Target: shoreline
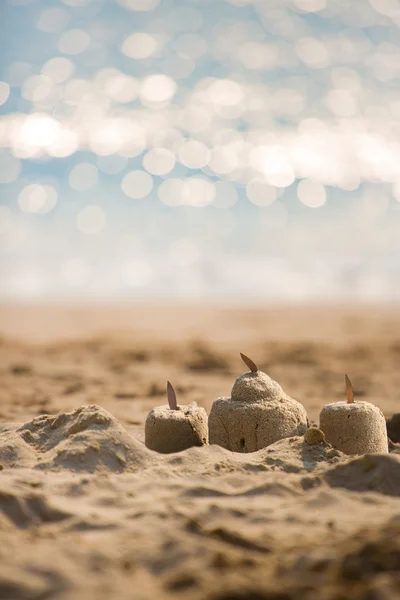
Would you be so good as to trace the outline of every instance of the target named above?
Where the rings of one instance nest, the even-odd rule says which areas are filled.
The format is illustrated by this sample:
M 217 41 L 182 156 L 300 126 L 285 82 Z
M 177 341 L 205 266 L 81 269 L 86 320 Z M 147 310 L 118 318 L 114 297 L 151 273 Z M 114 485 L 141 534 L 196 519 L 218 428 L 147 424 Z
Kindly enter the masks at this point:
M 174 303 L 144 304 L 120 303 L 113 304 L 88 302 L 76 304 L 0 304 L 0 335 L 25 341 L 47 341 L 59 339 L 77 339 L 95 335 L 121 335 L 138 334 L 147 336 L 151 339 L 179 335 L 185 338 L 198 336 L 209 338 L 213 341 L 235 339 L 235 331 L 224 331 L 221 322 L 235 322 L 240 337 L 245 331 L 256 339 L 260 337 L 260 326 L 264 336 L 276 339 L 334 339 L 340 335 L 346 338 L 368 335 L 393 335 L 397 326 L 400 332 L 400 308 L 396 305 L 325 305 L 321 304 L 301 305 L 231 305 Z

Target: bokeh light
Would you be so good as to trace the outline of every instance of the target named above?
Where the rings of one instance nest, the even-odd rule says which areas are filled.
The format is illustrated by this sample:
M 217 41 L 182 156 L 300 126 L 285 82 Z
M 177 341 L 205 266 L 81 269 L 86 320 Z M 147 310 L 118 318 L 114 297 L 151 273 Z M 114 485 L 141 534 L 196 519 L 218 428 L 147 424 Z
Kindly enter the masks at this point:
M 250 201 L 254 204 L 260 206 L 267 206 L 271 204 L 275 201 L 276 197 L 276 189 L 270 185 L 267 181 L 260 178 L 254 178 L 247 183 L 246 190 L 247 196 Z
M 22 212 L 29 213 L 34 213 L 45 214 L 51 211 L 55 207 L 58 197 L 57 191 L 52 186 L 35 184 L 29 184 L 22 189 L 18 197 L 18 203 Z
M 171 100 L 176 91 L 176 84 L 172 78 L 164 74 L 157 74 L 146 77 L 143 81 L 139 93 L 141 98 L 144 103 L 161 104 Z
M 10 87 L 8 83 L 1 81 L 0 82 L 0 106 L 4 104 L 7 100 L 9 96 L 10 92 Z
M 42 74 L 50 78 L 56 83 L 61 83 L 65 81 L 70 78 L 73 73 L 75 68 L 74 63 L 70 60 L 64 57 L 55 57 L 45 62 L 41 70 Z
M 160 46 L 155 37 L 145 33 L 133 33 L 123 41 L 121 48 L 122 53 L 133 59 L 139 60 L 148 58 L 156 53 Z
M 297 189 L 297 194 L 298 198 L 304 205 L 312 208 L 316 208 L 320 207 L 324 205 L 326 201 L 326 192 L 324 187 L 321 183 L 309 180 L 303 180 L 298 183 Z
M 168 150 L 161 148 L 153 148 L 147 152 L 144 156 L 143 161 L 143 165 L 148 172 L 154 175 L 165 175 L 173 169 L 175 165 L 175 158 L 172 152 Z
M 104 228 L 106 224 L 106 215 L 104 211 L 101 206 L 97 205 L 88 205 L 81 210 L 77 216 L 76 223 L 78 229 L 81 233 L 91 235 L 100 233 Z
M 67 9 L 62 7 L 49 7 L 44 10 L 40 15 L 36 23 L 36 27 L 40 30 L 47 33 L 56 33 L 63 30 L 68 24 L 70 20 L 71 16 Z
M 116 0 L 119 4 L 126 8 L 134 11 L 145 12 L 152 10 L 159 4 L 160 0 Z
M 210 157 L 210 153 L 206 145 L 198 141 L 194 140 L 189 140 L 183 143 L 179 151 L 179 158 L 182 164 L 192 169 L 199 169 L 207 165 L 209 161 Z
M 72 29 L 63 33 L 59 39 L 58 44 L 58 48 L 59 52 L 69 55 L 77 55 L 81 53 L 86 50 L 90 43 L 90 35 L 86 31 L 79 29 Z
M 124 294 L 142 288 L 155 296 L 165 287 L 165 275 L 173 273 L 172 291 L 205 295 L 243 293 L 240 274 L 252 269 L 254 255 L 267 273 L 277 272 L 277 264 L 284 275 L 247 292 L 259 298 L 346 297 L 368 287 L 365 280 L 385 279 L 388 295 L 400 273 L 399 218 L 400 102 L 397 90 L 400 72 L 399 9 L 397 0 L 354 2 L 330 0 L 232 0 L 216 3 L 176 0 L 173 5 L 157 0 L 80 0 L 8 2 L 4 27 L 17 32 L 0 58 L 0 251 L 6 285 L 14 264 L 23 265 L 7 283 L 12 293 L 40 296 L 46 290 L 83 294 L 89 289 L 101 290 L 96 278 L 103 277 L 108 294 Z M 349 260 L 363 285 L 345 286 Z M 319 287 L 316 283 L 321 261 L 331 273 Z M 54 261 L 58 259 L 57 282 L 53 281 Z
M 138 170 L 136 171 L 132 171 L 123 178 L 121 187 L 124 193 L 129 197 L 133 199 L 138 199 L 143 198 L 149 195 L 152 190 L 153 186 L 153 180 L 151 176 L 144 171 Z

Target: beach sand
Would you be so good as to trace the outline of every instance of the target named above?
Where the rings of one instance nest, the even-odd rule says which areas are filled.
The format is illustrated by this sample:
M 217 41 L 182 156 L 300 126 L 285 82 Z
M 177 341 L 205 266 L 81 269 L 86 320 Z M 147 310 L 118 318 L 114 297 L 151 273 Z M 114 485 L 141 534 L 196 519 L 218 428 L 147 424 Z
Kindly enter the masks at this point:
M 389 454 L 349 457 L 322 443 L 310 445 L 301 437 L 287 438 L 255 453 L 237 454 L 216 446 L 199 447 L 168 455 L 157 454 L 144 446 L 144 422 L 151 407 L 166 404 L 165 386 L 168 378 L 174 385 L 180 404 L 196 402 L 208 411 L 216 397 L 229 396 L 235 378 L 246 370 L 238 353 L 246 353 L 291 396 L 305 405 L 311 422 L 316 422 L 323 404 L 344 399 L 344 372 L 352 378 L 356 398 L 376 403 L 388 418 L 400 410 L 400 312 L 391 307 L 223 308 L 157 306 L 125 307 L 3 306 L 0 311 L 0 465 L 0 599 L 92 600 L 99 599 L 288 600 L 300 598 L 307 600 L 383 600 L 400 597 L 400 420 L 393 428 Z

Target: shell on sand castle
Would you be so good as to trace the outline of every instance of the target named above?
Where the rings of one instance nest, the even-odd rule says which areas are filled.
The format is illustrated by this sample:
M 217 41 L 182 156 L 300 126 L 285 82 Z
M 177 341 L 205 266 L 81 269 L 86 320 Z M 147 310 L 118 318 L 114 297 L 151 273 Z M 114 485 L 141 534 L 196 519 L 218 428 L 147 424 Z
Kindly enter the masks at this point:
M 324 433 L 327 441 L 333 446 L 346 454 L 353 455 L 369 453 L 388 453 L 388 442 L 385 418 L 380 409 L 376 406 L 368 402 L 360 401 L 350 403 L 342 401 L 325 405 L 320 414 L 320 428 Z
M 303 435 L 307 428 L 307 415 L 305 409 L 300 403 L 286 395 L 280 385 L 263 372 L 258 371 L 246 373 L 237 378 L 233 386 L 231 398 L 219 398 L 214 402 L 209 415 L 209 435 L 211 444 L 217 444 L 235 452 L 255 452 L 283 438 L 294 436 Z
M 199 446 L 206 445 L 208 441 L 207 413 L 203 408 L 193 405 L 178 405 L 176 410 L 170 408 L 168 405 L 156 407 L 151 410 L 146 419 L 145 426 L 145 444 L 150 449 L 165 454 L 182 451 L 193 446 Z

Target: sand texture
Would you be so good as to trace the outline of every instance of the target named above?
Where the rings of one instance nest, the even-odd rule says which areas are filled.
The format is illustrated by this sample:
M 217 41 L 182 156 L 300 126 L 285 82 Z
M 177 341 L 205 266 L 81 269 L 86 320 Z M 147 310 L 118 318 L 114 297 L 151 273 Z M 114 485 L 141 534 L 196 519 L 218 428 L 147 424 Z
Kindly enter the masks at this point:
M 400 317 L 394 310 L 229 309 L 123 309 L 3 308 L 0 317 L 1 418 L 0 433 L 0 598 L 6 600 L 144 600 L 153 599 L 212 600 L 388 600 L 400 598 L 400 418 L 391 418 L 388 424 L 391 440 L 388 454 L 346 455 L 330 446 L 316 429 L 313 435 L 288 437 L 253 453 L 236 453 L 215 445 L 190 448 L 178 453 L 160 454 L 144 446 L 144 423 L 149 410 L 166 403 L 165 382 L 173 379 L 180 403 L 189 405 L 195 401 L 208 412 L 215 397 L 228 396 L 236 378 L 245 371 L 238 352 L 244 351 L 291 396 L 304 404 L 311 421 L 316 421 L 323 405 L 344 398 L 343 372 L 350 373 L 356 397 L 379 405 L 387 419 L 399 410 Z M 130 326 L 122 328 L 122 316 Z

